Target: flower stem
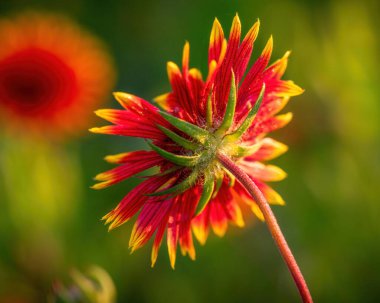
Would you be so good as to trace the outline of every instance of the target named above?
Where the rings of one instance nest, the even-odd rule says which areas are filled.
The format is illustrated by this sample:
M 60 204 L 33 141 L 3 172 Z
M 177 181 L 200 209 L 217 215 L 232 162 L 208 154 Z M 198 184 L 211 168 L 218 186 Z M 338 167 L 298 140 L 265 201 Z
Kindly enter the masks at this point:
M 290 249 L 271 209 L 268 203 L 260 190 L 247 174 L 228 157 L 222 154 L 218 154 L 219 161 L 233 174 L 252 196 L 263 214 L 266 222 L 274 240 L 279 250 L 291 273 L 304 303 L 309 303 L 313 302 L 311 295 L 304 278 Z

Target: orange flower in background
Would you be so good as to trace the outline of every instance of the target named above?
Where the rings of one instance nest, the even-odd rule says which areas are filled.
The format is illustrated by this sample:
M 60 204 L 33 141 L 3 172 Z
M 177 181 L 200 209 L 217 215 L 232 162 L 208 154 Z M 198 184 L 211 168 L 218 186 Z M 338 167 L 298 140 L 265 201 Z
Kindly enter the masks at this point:
M 0 117 L 4 124 L 17 129 L 53 135 L 75 132 L 88 126 L 90 114 L 108 95 L 114 80 L 114 72 L 110 58 L 100 41 L 64 17 L 54 15 L 28 12 L 12 18 L 0 20 Z
M 93 187 L 99 189 L 115 184 L 151 167 L 159 166 L 159 173 L 150 176 L 127 195 L 116 208 L 104 217 L 111 229 L 119 226 L 138 214 L 130 240 L 130 246 L 133 251 L 142 246 L 155 234 L 152 255 L 152 266 L 156 260 L 158 251 L 166 230 L 169 254 L 172 268 L 175 264 L 177 244 L 183 253 L 195 259 L 195 251 L 192 238 L 192 230 L 202 245 L 206 241 L 210 227 L 219 236 L 224 236 L 229 222 L 242 227 L 244 223 L 240 206 L 245 203 L 263 220 L 263 215 L 255 201 L 225 164 L 226 157 L 249 176 L 271 204 L 285 204 L 279 194 L 265 183 L 271 181 L 280 181 L 286 174 L 278 167 L 261 163 L 279 156 L 288 149 L 285 145 L 270 138 L 266 138 L 266 134 L 284 126 L 291 120 L 291 114 L 276 115 L 286 104 L 290 96 L 300 95 L 304 91 L 291 81 L 280 80 L 286 68 L 289 53 L 268 67 L 272 51 L 272 37 L 268 42 L 260 56 L 247 71 L 248 64 L 259 29 L 259 21 L 254 24 L 241 42 L 241 21 L 236 15 L 227 41 L 219 21 L 215 20 L 211 33 L 209 51 L 209 69 L 207 77 L 203 79 L 200 70 L 189 67 L 189 43 L 184 44 L 182 70 L 173 62 L 168 63 L 167 68 L 172 91 L 155 99 L 163 111 L 140 98 L 127 93 L 115 93 L 124 110 L 99 110 L 96 114 L 116 125 L 93 128 L 92 132 L 145 138 L 151 140 L 151 151 L 137 151 L 106 157 L 107 161 L 121 165 L 95 177 L 100 182 Z

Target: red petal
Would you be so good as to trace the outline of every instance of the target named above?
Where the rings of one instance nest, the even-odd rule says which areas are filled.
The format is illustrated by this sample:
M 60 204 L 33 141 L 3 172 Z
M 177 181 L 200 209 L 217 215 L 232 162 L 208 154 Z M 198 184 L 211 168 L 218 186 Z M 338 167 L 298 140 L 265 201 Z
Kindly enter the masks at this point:
M 179 242 L 181 249 L 183 255 L 189 254 L 190 258 L 194 260 L 195 258 L 195 251 L 192 238 L 191 229 L 191 221 L 193 217 L 195 211 L 196 205 L 200 195 L 198 186 L 194 186 L 194 187 L 183 193 L 179 199 L 180 199 L 182 205 L 180 210 L 181 214 L 181 219 L 179 223 L 180 226 L 179 231 Z
M 209 57 L 208 59 L 209 65 L 212 60 L 214 60 L 218 63 L 221 54 L 224 37 L 223 29 L 222 28 L 218 20 L 216 19 L 215 18 L 211 32 L 210 38 L 209 49 Z
M 250 69 L 243 81 L 239 90 L 238 96 L 237 111 L 241 111 L 246 110 L 247 103 L 252 103 L 251 106 L 256 101 L 261 89 L 263 81 L 263 76 L 262 74 L 269 62 L 271 55 L 273 47 L 273 40 L 271 36 L 262 52 L 262 53 Z M 268 91 L 266 88 L 266 95 Z
M 276 116 L 255 124 L 249 131 L 247 138 L 249 137 L 251 141 L 251 139 L 278 129 L 283 127 L 289 123 L 291 121 L 292 117 L 292 113 L 287 113 L 285 114 Z
M 210 204 L 210 223 L 214 233 L 220 237 L 224 236 L 228 226 L 228 223 L 227 216 L 222 204 L 219 202 L 218 198 L 216 198 L 208 204 Z
M 234 65 L 234 69 L 235 75 L 237 82 L 239 82 L 243 75 L 247 67 L 247 65 L 250 59 L 253 48 L 253 44 L 257 37 L 259 31 L 259 27 L 260 23 L 258 20 L 251 28 L 248 32 L 240 45 L 238 54 L 237 59 Z
M 195 236 L 200 243 L 200 244 L 204 245 L 206 242 L 209 232 L 209 214 L 210 208 L 207 206 L 197 217 L 193 218 L 192 223 L 191 221 L 193 231 Z
M 92 187 L 98 189 L 106 187 L 115 184 L 128 178 L 140 172 L 152 167 L 160 164 L 165 160 L 155 152 L 149 151 L 136 151 L 130 153 L 124 154 L 121 158 L 117 159 L 118 162 L 122 161 L 124 164 L 111 170 L 105 172 L 97 175 L 95 179 L 102 182 L 97 184 Z
M 278 181 L 282 180 L 286 177 L 286 173 L 283 170 L 276 166 L 272 165 L 266 165 L 260 162 L 256 161 L 242 160 L 243 161 L 239 161 L 239 167 L 241 167 L 252 179 L 256 179 L 266 181 Z
M 145 203 L 142 209 L 134 226 L 131 236 L 129 244 L 132 252 L 144 245 L 152 236 L 157 229 L 160 224 L 164 222 L 163 220 L 168 212 L 173 202 L 169 199 L 163 200 L 162 197 L 150 197 Z
M 265 71 L 264 76 L 265 79 L 272 79 L 272 78 L 276 79 L 280 79 L 283 75 L 286 69 L 289 55 L 290 55 L 290 52 L 288 50 L 282 58 L 278 60 L 274 63 Z
M 215 82 L 214 114 L 216 120 L 220 119 L 223 115 L 226 107 L 226 102 L 230 88 L 231 76 L 231 72 L 236 62 L 239 49 L 240 38 L 241 32 L 241 25 L 239 17 L 236 15 L 233 21 L 233 23 L 230 31 L 230 35 L 225 56 L 223 61 L 216 75 Z
M 167 235 L 167 240 L 168 250 L 171 267 L 174 269 L 176 260 L 176 250 L 178 241 L 179 233 L 179 226 L 178 222 L 180 219 L 181 214 L 178 210 L 180 206 L 181 201 L 179 200 L 177 195 L 175 200 L 175 204 L 171 210 L 169 216 L 168 220 Z
M 173 105 L 178 107 L 179 113 L 182 118 L 190 122 L 194 123 L 196 121 L 198 105 L 196 101 L 192 99 L 191 92 L 188 81 L 187 77 L 184 78 L 176 64 L 172 62 L 168 62 L 167 67 L 168 74 L 171 85 L 173 91 L 172 95 L 173 101 Z
M 265 161 L 273 159 L 286 152 L 288 148 L 286 145 L 273 139 L 269 138 L 265 138 L 261 140 L 261 144 L 260 147 L 256 152 L 251 155 L 247 157 L 244 158 L 251 161 Z
M 106 220 L 106 224 L 110 223 L 109 230 L 117 227 L 121 225 L 127 221 L 139 211 L 139 210 L 149 198 L 146 194 L 154 192 L 170 180 L 171 175 L 167 175 L 163 176 L 157 177 L 152 177 L 146 180 L 141 183 L 128 193 L 118 205 L 117 207 L 102 218 L 104 220 Z
M 168 214 L 167 214 L 165 218 L 162 219 L 160 224 L 157 230 L 155 238 L 152 249 L 151 258 L 151 264 L 152 268 L 155 264 L 157 259 L 159 249 L 161 245 L 163 237 L 165 231 L 167 226 Z
M 266 82 L 266 85 L 268 89 L 268 93 L 281 97 L 287 97 L 294 96 L 302 94 L 304 90 L 298 86 L 292 81 L 286 81 L 277 79 L 273 79 Z

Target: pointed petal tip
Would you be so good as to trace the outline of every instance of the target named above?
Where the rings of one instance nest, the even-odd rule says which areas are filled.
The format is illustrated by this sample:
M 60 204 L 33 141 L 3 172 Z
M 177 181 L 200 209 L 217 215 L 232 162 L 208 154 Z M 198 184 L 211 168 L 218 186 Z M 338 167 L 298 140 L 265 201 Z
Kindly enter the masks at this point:
M 123 99 L 127 97 L 128 95 L 127 93 L 121 92 L 113 92 L 113 95 L 115 99 L 119 101 L 121 99 Z
M 280 120 L 284 126 L 290 122 L 293 118 L 293 113 L 291 112 L 286 113 L 281 115 L 276 116 L 276 118 Z
M 216 16 L 214 19 L 213 25 L 215 26 L 220 25 L 221 25 L 220 22 Z
M 104 186 L 104 182 L 99 183 L 95 184 L 90 187 L 92 189 L 99 190 L 104 188 L 107 186 Z
M 104 181 L 105 179 L 109 179 L 105 176 L 107 175 L 103 172 L 104 173 L 100 173 L 96 175 L 93 179 L 96 181 Z
M 232 25 L 232 29 L 237 26 L 239 29 L 241 26 L 241 21 L 239 17 L 238 13 L 236 13 L 233 19 Z
M 177 64 L 176 64 L 172 61 L 168 61 L 167 64 L 167 70 L 168 78 L 171 83 L 174 76 L 175 75 L 180 75 L 181 73 L 179 68 Z
M 176 72 L 178 71 L 179 73 L 179 69 L 177 65 L 177 64 L 172 61 L 168 61 L 167 63 L 167 67 L 168 73 L 171 72 Z
M 101 133 L 100 129 L 102 128 L 99 127 L 93 127 L 87 130 L 90 132 L 95 133 Z
M 269 39 L 268 40 L 266 48 L 268 45 L 268 48 L 273 49 L 273 35 L 270 35 Z
M 127 108 L 130 104 L 138 102 L 135 96 L 131 94 L 123 92 L 114 92 L 113 94 L 115 99 L 117 100 L 122 107 Z
M 291 55 L 292 51 L 291 50 L 287 50 L 289 51 L 286 51 L 283 57 L 285 59 L 286 59 Z
M 112 116 L 112 111 L 114 110 L 106 109 L 99 109 L 95 111 L 94 110 L 95 115 L 96 115 L 101 118 L 105 120 L 109 120 Z

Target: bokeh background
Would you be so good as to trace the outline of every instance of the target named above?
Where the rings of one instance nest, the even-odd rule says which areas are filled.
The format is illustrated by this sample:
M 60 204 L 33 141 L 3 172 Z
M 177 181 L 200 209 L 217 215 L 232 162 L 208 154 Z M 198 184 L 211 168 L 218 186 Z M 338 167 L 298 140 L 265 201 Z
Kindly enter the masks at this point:
M 274 37 L 274 60 L 290 49 L 292 53 L 285 78 L 293 80 L 306 90 L 303 95 L 292 99 L 288 107 L 294 114 L 293 123 L 273 136 L 291 146 L 289 152 L 273 162 L 289 173 L 286 180 L 274 185 L 287 201 L 286 207 L 274 207 L 274 211 L 308 282 L 316 302 L 379 302 L 380 298 L 380 96 L 379 49 L 380 1 L 305 1 L 295 0 L 261 1 L 243 0 L 143 1 L 121 0 L 106 1 L 82 0 L 53 1 L 43 0 L 2 0 L 0 4 L 0 17 L 6 17 L 31 9 L 64 14 L 103 40 L 113 58 L 118 76 L 114 89 L 131 92 L 148 100 L 169 90 L 165 64 L 169 60 L 179 62 L 185 39 L 191 42 L 191 65 L 206 69 L 209 34 L 214 17 L 218 17 L 227 33 L 233 17 L 238 11 L 245 31 L 259 17 L 262 24 L 253 56 L 257 57 L 271 33 Z M 84 270 L 93 263 L 105 269 L 114 280 L 117 291 L 117 302 L 159 303 L 164 302 L 299 302 L 297 290 L 264 224 L 251 220 L 245 229 L 230 228 L 223 239 L 211 235 L 205 247 L 197 246 L 197 261 L 179 257 L 174 272 L 170 267 L 167 254 L 163 245 L 155 268 L 150 269 L 150 244 L 130 256 L 128 242 L 132 224 L 128 223 L 108 234 L 100 219 L 139 181 L 135 178 L 103 191 L 91 191 L 92 177 L 110 167 L 101 159 L 106 155 L 144 147 L 146 143 L 136 140 L 89 134 L 84 129 L 74 137 L 62 142 L 39 143 L 25 135 L 0 133 L 0 302 L 45 302 L 54 280 L 70 281 L 69 270 L 74 267 Z M 118 106 L 110 95 L 103 106 Z M 88 127 L 104 123 L 94 118 Z

